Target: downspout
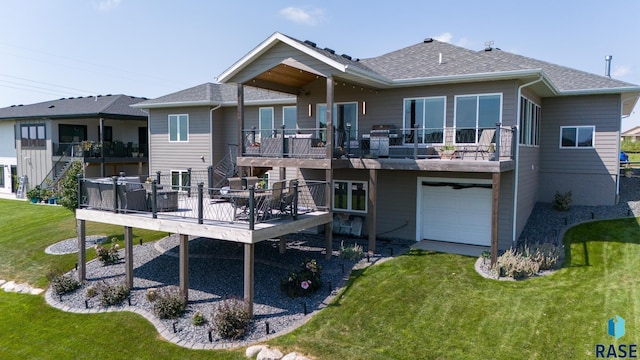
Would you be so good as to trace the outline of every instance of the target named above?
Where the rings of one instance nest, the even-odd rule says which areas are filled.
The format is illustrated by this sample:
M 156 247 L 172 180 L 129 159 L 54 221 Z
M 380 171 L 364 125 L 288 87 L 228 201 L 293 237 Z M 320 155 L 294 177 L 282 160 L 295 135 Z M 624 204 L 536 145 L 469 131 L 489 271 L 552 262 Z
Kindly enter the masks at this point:
M 222 107 L 222 103 L 210 109 L 210 133 L 209 131 L 210 141 L 209 152 L 210 152 L 209 156 L 210 160 L 210 164 L 208 165 L 213 165 L 214 163 L 213 154 L 214 156 L 213 145 L 213 127 L 214 129 L 213 122 L 213 111 L 214 111 Z
M 519 152 L 520 144 L 519 139 L 520 135 L 521 109 L 521 103 L 522 89 L 526 87 L 530 86 L 536 83 L 543 81 L 543 75 L 541 74 L 539 78 L 528 83 L 519 86 L 517 92 L 517 118 L 516 125 L 517 133 L 518 137 L 515 142 L 514 167 L 515 167 L 514 182 L 513 210 L 512 229 L 512 246 L 515 246 L 516 240 L 517 211 L 518 199 L 519 168 Z

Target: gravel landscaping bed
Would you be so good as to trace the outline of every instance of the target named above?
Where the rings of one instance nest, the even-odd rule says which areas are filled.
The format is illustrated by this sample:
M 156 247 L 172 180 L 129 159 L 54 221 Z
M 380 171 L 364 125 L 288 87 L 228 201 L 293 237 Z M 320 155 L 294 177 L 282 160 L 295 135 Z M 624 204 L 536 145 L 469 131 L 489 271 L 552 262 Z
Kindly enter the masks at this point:
M 248 334 L 238 341 L 232 342 L 219 338 L 215 332 L 210 333 L 211 323 L 200 326 L 192 325 L 191 318 L 197 310 L 210 320 L 216 303 L 227 297 L 243 297 L 243 246 L 235 243 L 202 238 L 191 238 L 189 244 L 189 301 L 185 315 L 175 320 L 161 320 L 153 315 L 153 305 L 144 297 L 147 289 L 179 284 L 179 240 L 176 234 L 155 242 L 134 246 L 134 283 L 129 302 L 106 308 L 101 306 L 99 297 L 86 298 L 86 288 L 100 283 L 113 284 L 124 284 L 124 251 L 120 250 L 120 263 L 104 266 L 97 259 L 87 263 L 87 281 L 73 293 L 57 296 L 48 289 L 46 298 L 52 305 L 69 311 L 88 312 L 127 310 L 138 312 L 150 318 L 161 334 L 173 342 L 186 346 L 204 348 L 244 346 L 286 333 L 305 323 L 313 312 L 323 308 L 344 284 L 352 268 L 365 267 L 392 255 L 399 255 L 408 249 L 410 244 L 406 242 L 378 242 L 378 249 L 382 252 L 356 262 L 337 258 L 341 240 L 347 246 L 356 242 L 366 247 L 366 240 L 333 238 L 334 257 L 329 261 L 325 260 L 323 235 L 288 235 L 286 254 L 279 254 L 279 240 L 263 241 L 255 246 L 255 278 L 254 317 Z M 281 280 L 291 271 L 298 270 L 303 261 L 315 259 L 322 268 L 322 287 L 309 297 L 290 298 L 280 290 Z M 265 333 L 268 321 L 270 334 Z M 70 275 L 78 276 L 73 270 Z

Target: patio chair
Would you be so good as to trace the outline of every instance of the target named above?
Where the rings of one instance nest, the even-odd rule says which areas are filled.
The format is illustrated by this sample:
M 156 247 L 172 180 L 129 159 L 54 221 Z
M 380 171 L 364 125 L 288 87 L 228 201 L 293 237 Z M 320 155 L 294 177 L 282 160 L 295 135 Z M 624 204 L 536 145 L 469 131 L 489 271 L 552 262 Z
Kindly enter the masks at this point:
M 474 152 L 475 154 L 474 159 L 478 160 L 477 159 L 479 153 L 482 157 L 483 160 L 485 154 L 489 155 L 489 150 L 495 134 L 496 129 L 484 129 L 477 144 L 475 145 L 465 147 L 462 151 L 463 155 L 469 152 Z
M 282 199 L 280 207 L 281 212 L 284 212 L 293 215 L 293 200 L 295 192 L 295 184 L 297 181 L 297 179 L 290 180 L 287 188 L 287 192 L 282 194 Z
M 273 183 L 271 190 L 271 196 L 266 203 L 266 208 L 262 215 L 262 219 L 275 215 L 274 211 L 282 212 L 282 208 L 283 190 L 285 181 L 278 181 Z

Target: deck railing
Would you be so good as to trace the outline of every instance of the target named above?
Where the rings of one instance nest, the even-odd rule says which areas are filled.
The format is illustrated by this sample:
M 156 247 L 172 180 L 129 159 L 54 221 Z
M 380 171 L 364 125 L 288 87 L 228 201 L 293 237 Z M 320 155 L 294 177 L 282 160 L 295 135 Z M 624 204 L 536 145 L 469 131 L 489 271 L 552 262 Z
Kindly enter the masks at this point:
M 443 148 L 457 151 L 456 158 L 479 160 L 496 160 L 511 159 L 513 155 L 516 128 L 497 124 L 493 127 L 477 128 L 455 128 L 451 127 L 429 128 L 416 127 L 410 128 L 397 128 L 390 126 L 375 126 L 371 129 L 356 129 L 348 128 L 334 130 L 333 139 L 333 147 L 329 153 L 331 158 L 376 158 L 381 157 L 423 159 L 440 159 Z M 282 158 L 310 158 L 323 159 L 327 158 L 326 128 L 315 128 L 288 130 L 284 126 L 279 129 L 256 129 L 244 130 L 243 156 Z M 494 134 L 490 137 L 481 135 L 487 130 Z
M 250 188 L 246 189 L 208 188 L 201 182 L 194 186 L 183 184 L 172 184 L 165 175 L 159 182 L 141 183 L 138 177 L 118 177 L 94 179 L 79 178 L 79 207 L 84 208 L 118 213 L 145 214 L 155 218 L 168 218 L 200 223 L 220 223 L 239 224 L 253 230 L 255 224 L 291 218 L 295 220 L 300 215 L 317 211 L 328 211 L 325 194 L 327 186 L 327 182 L 303 181 L 287 181 L 281 190 Z
M 134 158 L 143 156 L 146 152 L 144 143 L 141 147 L 139 144 L 131 142 L 126 143 L 121 141 L 105 142 L 104 143 L 89 141 L 81 141 L 83 142 L 60 143 L 53 143 L 53 154 L 56 156 L 61 156 L 66 153 L 69 153 L 71 157 L 82 158 L 97 158 L 102 157 L 102 153 L 106 157 Z

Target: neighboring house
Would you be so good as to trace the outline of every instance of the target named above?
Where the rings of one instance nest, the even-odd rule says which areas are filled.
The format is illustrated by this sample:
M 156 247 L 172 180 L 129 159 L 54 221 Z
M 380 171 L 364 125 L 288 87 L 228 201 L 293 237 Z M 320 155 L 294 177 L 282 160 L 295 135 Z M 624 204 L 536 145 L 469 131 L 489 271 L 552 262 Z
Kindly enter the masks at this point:
M 264 166 L 300 168 L 300 178 L 331 181 L 335 226 L 352 226 L 354 222 L 341 222 L 359 216 L 365 221 L 363 232 L 369 236 L 371 250 L 377 237 L 412 239 L 446 251 L 477 254 L 491 247 L 494 254 L 511 246 L 518 238 L 536 202 L 551 202 L 556 192 L 572 192 L 574 205 L 612 205 L 617 202 L 619 175 L 618 156 L 621 118 L 630 113 L 638 100 L 639 86 L 491 48 L 475 51 L 430 39 L 374 58 L 359 59 L 275 32 L 219 76 L 222 83 L 237 83 L 240 97 L 238 108 L 243 109 L 242 90 L 248 85 L 297 95 L 297 133 L 313 137 L 311 146 L 297 146 L 308 153 L 258 157 L 250 151 L 250 143 L 244 135 L 238 137 L 239 151 L 237 162 L 240 167 Z M 456 160 L 433 159 L 428 155 L 444 145 L 453 145 L 458 151 Z M 478 149 L 487 130 L 495 155 L 485 154 L 487 148 Z M 247 131 L 254 123 L 240 116 L 237 126 Z M 322 145 L 327 149 L 321 159 L 312 159 Z
M 181 186 L 189 168 L 197 180 L 204 180 L 209 167 L 231 165 L 237 153 L 237 89 L 235 85 L 206 83 L 194 87 L 132 105 L 134 108 L 143 109 L 149 114 L 149 169 L 151 176 L 159 173 L 167 175 L 171 174 L 172 185 Z M 287 122 L 295 124 L 296 108 L 296 96 L 268 90 L 248 88 L 246 94 L 246 102 L 245 115 L 246 123 L 256 127 L 259 136 L 260 131 L 270 133 Z M 236 171 L 226 168 L 216 172 L 216 176 Z M 221 185 L 218 180 L 212 186 Z
M 5 122 L 0 122 L 0 193 L 5 194 L 15 193 L 16 191 L 15 179 L 17 179 L 17 167 L 16 144 L 14 140 L 14 133 L 15 121 L 7 121 Z
M 636 127 L 630 129 L 622 133 L 621 137 L 621 141 L 625 141 L 634 142 L 640 140 L 640 126 L 636 126 Z
M 67 169 L 72 160 L 82 160 L 85 165 L 85 175 L 90 176 L 107 176 L 116 175 L 121 171 L 134 175 L 148 175 L 146 143 L 148 143 L 147 114 L 129 106 L 146 99 L 124 95 L 100 95 L 83 97 L 68 98 L 27 105 L 17 105 L 0 109 L 0 126 L 10 128 L 8 143 L 12 143 L 14 160 L 19 177 L 27 176 L 29 189 L 39 185 L 48 186 L 58 181 Z M 1 136 L 7 136 L 3 131 Z

